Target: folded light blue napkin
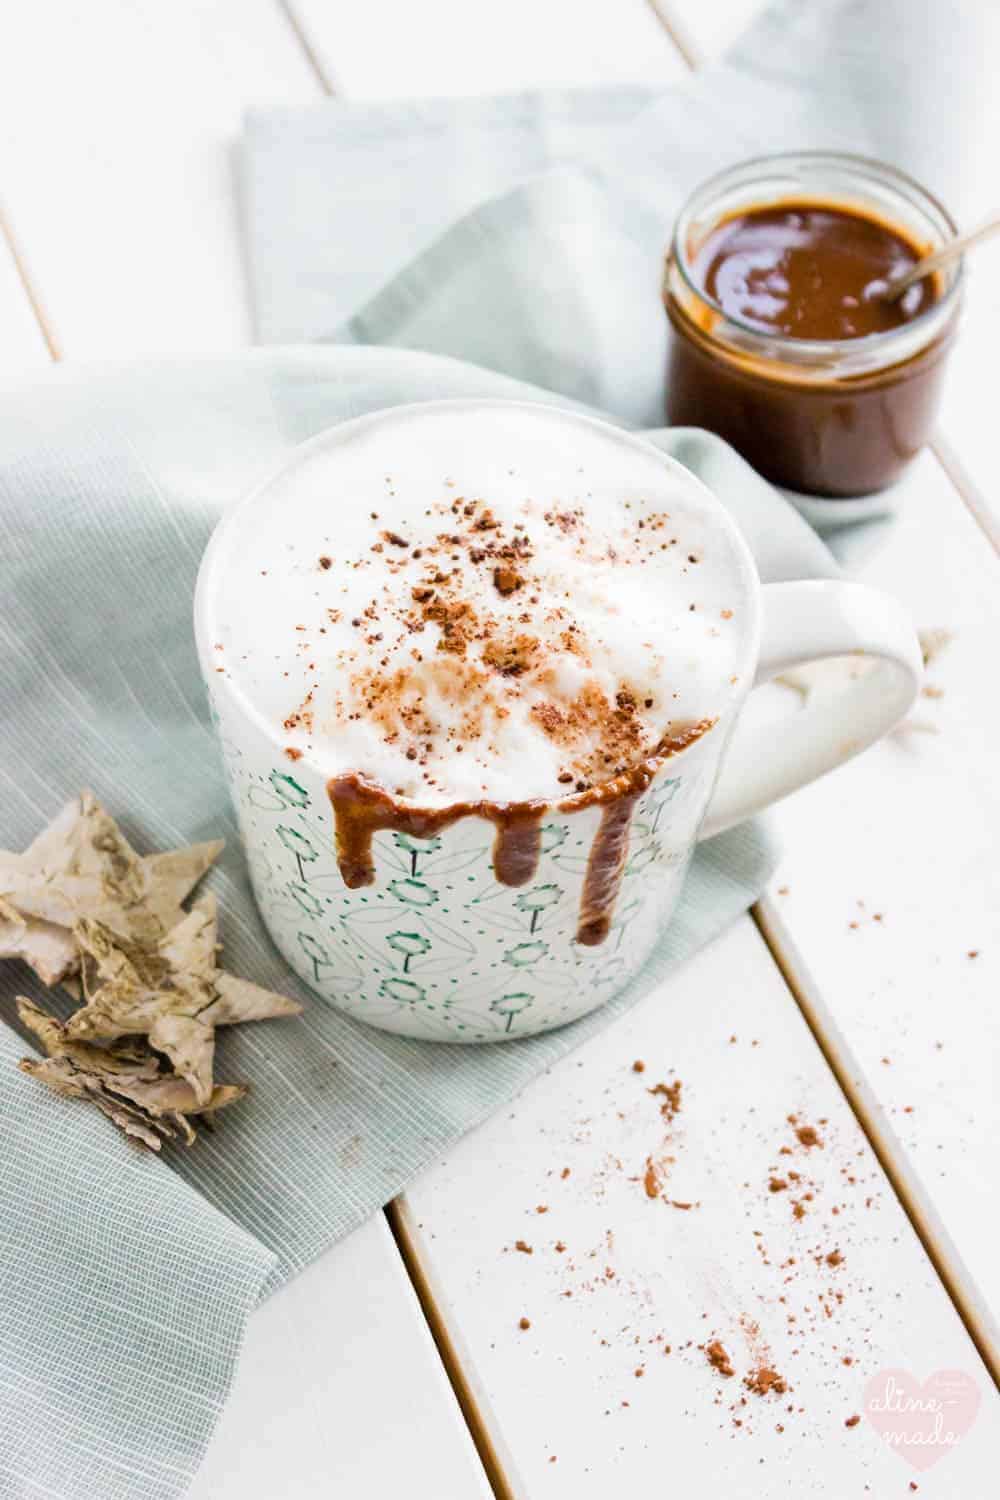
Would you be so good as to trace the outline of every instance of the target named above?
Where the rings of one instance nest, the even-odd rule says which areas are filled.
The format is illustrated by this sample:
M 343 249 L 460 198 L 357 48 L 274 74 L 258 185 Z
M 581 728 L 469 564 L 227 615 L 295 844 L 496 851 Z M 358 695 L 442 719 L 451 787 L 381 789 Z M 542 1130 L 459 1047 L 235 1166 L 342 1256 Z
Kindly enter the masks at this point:
M 719 68 L 655 100 L 641 89 L 424 104 L 343 105 L 252 120 L 246 156 L 250 246 L 261 331 L 267 340 L 338 339 L 335 345 L 203 361 L 58 370 L 29 384 L 0 387 L 0 491 L 7 568 L 0 606 L 0 765 L 4 781 L 2 844 L 22 848 L 75 790 L 91 785 L 142 851 L 222 834 L 229 848 L 209 882 L 221 898 L 224 961 L 234 972 L 308 1000 L 302 1019 L 227 1030 L 218 1050 L 221 1077 L 253 1079 L 254 1091 L 190 1152 L 138 1158 L 85 1106 L 49 1096 L 12 1066 L 27 1046 L 0 1023 L 0 1199 L 6 1297 L 0 1315 L 0 1496 L 14 1500 L 169 1500 L 186 1487 L 228 1388 L 243 1320 L 255 1300 L 360 1222 L 485 1113 L 629 1005 L 745 908 L 763 886 L 776 856 L 762 828 L 751 824 L 701 848 L 675 919 L 639 985 L 572 1029 L 509 1046 L 446 1050 L 366 1030 L 305 995 L 270 945 L 253 908 L 200 685 L 190 630 L 191 590 L 201 551 L 219 511 L 260 479 L 296 442 L 355 414 L 404 401 L 473 394 L 589 403 L 630 424 L 657 427 L 662 406 L 662 317 L 658 303 L 659 255 L 679 196 L 707 171 L 754 150 L 801 144 L 861 145 L 909 164 L 959 204 L 958 131 L 995 59 L 993 11 L 966 0 L 915 10 L 903 0 L 846 0 L 817 7 L 778 6 Z M 654 439 L 705 478 L 747 531 L 765 578 L 814 576 L 834 571 L 830 554 L 791 509 L 723 445 L 701 433 L 656 431 Z M 932 76 L 938 102 L 953 74 L 954 110 L 926 123 L 917 84 Z M 3 967 L 0 1013 L 12 1025 L 14 993 L 39 994 L 29 975 Z M 898 74 L 894 99 L 884 83 L 887 58 Z

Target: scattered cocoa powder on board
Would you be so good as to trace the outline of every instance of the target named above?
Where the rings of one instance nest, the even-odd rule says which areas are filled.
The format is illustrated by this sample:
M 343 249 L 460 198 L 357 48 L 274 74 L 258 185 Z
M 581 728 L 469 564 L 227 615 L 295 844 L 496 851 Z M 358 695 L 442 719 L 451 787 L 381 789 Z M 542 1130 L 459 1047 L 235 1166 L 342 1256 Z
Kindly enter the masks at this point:
M 655 1199 L 660 1196 L 660 1171 L 652 1157 L 648 1157 L 643 1180 L 645 1192 L 648 1198 Z
M 522 1238 L 515 1241 L 515 1250 L 527 1254 L 532 1254 L 533 1252 L 532 1247 L 526 1243 Z
M 755 1394 L 763 1396 L 773 1393 L 779 1395 L 785 1394 L 788 1388 L 784 1377 L 770 1366 L 762 1365 L 753 1371 L 745 1378 L 744 1383 L 747 1388 Z
M 632 1071 L 635 1073 L 640 1074 L 645 1071 L 645 1063 L 640 1059 L 636 1059 L 632 1065 Z
M 661 1114 L 669 1123 L 681 1110 L 681 1094 L 683 1085 L 679 1079 L 669 1084 L 661 1082 L 657 1084 L 649 1090 L 651 1095 L 660 1097 L 664 1100 L 660 1107 Z
M 720 1341 L 716 1339 L 707 1344 L 704 1351 L 707 1359 L 712 1368 L 725 1377 L 731 1377 L 735 1374 L 728 1352 Z
M 522 1330 L 528 1330 L 531 1326 L 530 1320 L 526 1316 L 522 1316 L 519 1320 L 518 1327 Z
M 857 1413 L 845 1419 L 844 1425 L 848 1428 L 854 1428 L 860 1421 L 860 1417 Z

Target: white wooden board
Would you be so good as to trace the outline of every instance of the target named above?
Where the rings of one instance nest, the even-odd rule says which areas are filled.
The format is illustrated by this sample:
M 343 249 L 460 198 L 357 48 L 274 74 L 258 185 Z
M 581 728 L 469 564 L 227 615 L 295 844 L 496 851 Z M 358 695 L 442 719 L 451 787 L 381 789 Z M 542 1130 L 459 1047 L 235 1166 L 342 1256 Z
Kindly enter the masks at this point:
M 992 241 L 971 253 L 967 265 L 968 283 L 959 340 L 953 353 L 945 387 L 941 423 L 944 441 L 942 449 L 970 507 L 1000 552 L 1000 461 L 995 440 L 996 342 L 1000 324 L 1000 241 Z M 984 189 L 983 215 L 994 207 L 995 188 L 991 184 Z
M 407 1194 L 417 1244 L 440 1289 L 444 1315 L 460 1332 L 485 1414 L 514 1452 L 513 1494 L 603 1500 L 609 1495 L 720 1495 L 728 1500 L 908 1494 L 914 1478 L 923 1496 L 984 1500 L 1000 1430 L 1000 1405 L 977 1356 L 750 920 L 746 918 L 627 1016 L 525 1091 L 518 1102 L 465 1140 Z M 912 1370 L 920 1382 L 937 1368 L 961 1369 L 978 1384 L 983 1405 L 973 1429 L 925 1476 L 883 1445 L 864 1414 L 868 1379 L 890 1366 Z M 785 1394 L 748 1392 L 741 1381 L 766 1364 L 790 1385 Z M 681 1110 L 668 1122 L 651 1087 L 681 1080 Z M 711 1367 L 704 1347 L 717 1338 L 730 1356 L 735 1375 L 727 1378 Z M 661 1197 L 649 1198 L 644 1182 L 651 1159 L 662 1177 Z M 813 1126 L 824 1144 L 806 1148 L 795 1130 Z
M 683 76 L 684 66 L 646 0 L 541 0 L 509 0 L 503 5 L 468 4 L 466 0 L 426 0 L 418 5 L 399 4 L 394 0 L 368 0 L 361 6 L 350 0 L 289 0 L 289 5 L 334 91 L 355 98 L 462 95 L 544 87 L 610 86 L 621 83 L 660 84 L 667 78 Z
M 188 1500 L 381 1500 L 392 1494 L 408 1494 L 425 1500 L 488 1500 L 492 1493 L 385 1220 L 380 1213 L 273 1296 L 252 1317 L 233 1390 Z
M 50 356 L 38 322 L 26 293 L 9 242 L 0 234 L 0 348 L 0 373 L 14 375 L 49 364 Z
M 99 0 L 31 0 L 7 26 L 0 56 L 0 142 L 6 203 L 32 277 L 41 292 L 59 343 L 68 358 L 216 350 L 246 343 L 251 333 L 239 233 L 234 150 L 244 111 L 252 105 L 313 100 L 320 85 L 285 17 L 271 0 Z
M 649 0 L 691 64 L 699 65 L 720 55 L 765 8 L 766 0 L 700 0 Z
M 778 819 L 787 854 L 771 892 L 775 932 L 797 952 L 803 977 L 833 1019 L 879 1102 L 902 1150 L 901 1163 L 922 1183 L 995 1317 L 1000 1313 L 996 1147 L 1000 1136 L 1000 1008 L 1000 866 L 995 848 L 1000 809 L 995 750 L 1000 741 L 1000 703 L 996 691 L 996 650 L 1000 635 L 1000 581 L 993 551 L 931 455 L 926 455 L 898 491 L 896 519 L 851 570 L 857 578 L 884 587 L 905 602 L 922 630 L 952 633 L 928 668 L 925 690 L 910 724 L 829 779 L 803 791 L 779 810 Z

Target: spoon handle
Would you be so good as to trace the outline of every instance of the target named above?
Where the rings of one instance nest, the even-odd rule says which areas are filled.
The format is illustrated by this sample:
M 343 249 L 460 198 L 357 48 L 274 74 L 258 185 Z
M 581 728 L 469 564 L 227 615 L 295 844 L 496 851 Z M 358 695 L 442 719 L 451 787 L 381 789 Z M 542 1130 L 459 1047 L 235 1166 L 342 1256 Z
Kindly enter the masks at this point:
M 987 220 L 975 228 L 948 241 L 942 248 L 917 262 L 910 270 L 898 279 L 894 278 L 884 294 L 887 301 L 895 301 L 911 286 L 942 267 L 974 245 L 990 237 L 1000 231 L 1000 214 Z

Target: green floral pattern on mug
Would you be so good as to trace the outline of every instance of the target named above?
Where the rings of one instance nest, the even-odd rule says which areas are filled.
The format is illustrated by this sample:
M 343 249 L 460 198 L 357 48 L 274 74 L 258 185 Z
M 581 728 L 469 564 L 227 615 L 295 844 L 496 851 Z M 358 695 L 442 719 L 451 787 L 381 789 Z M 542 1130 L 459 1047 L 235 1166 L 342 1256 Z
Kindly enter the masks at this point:
M 374 838 L 375 885 L 352 891 L 344 886 L 335 860 L 332 819 L 325 795 L 309 793 L 310 780 L 273 766 L 253 773 L 245 757 L 227 757 L 227 771 L 236 801 L 257 901 L 277 944 L 293 967 L 319 994 L 348 1013 L 405 1035 L 460 1041 L 499 1040 L 549 1029 L 592 1009 L 627 981 L 655 939 L 657 914 L 671 908 L 683 875 L 690 836 L 689 817 L 681 817 L 677 840 L 670 838 L 671 814 L 699 791 L 696 778 L 660 778 L 635 808 L 627 863 L 607 942 L 592 948 L 575 942 L 578 907 L 596 821 L 554 813 L 542 824 L 539 865 L 530 883 L 516 890 L 497 883 L 492 866 L 493 829 L 484 820 L 464 819 L 441 836 L 418 838 L 393 831 Z

